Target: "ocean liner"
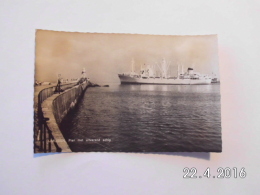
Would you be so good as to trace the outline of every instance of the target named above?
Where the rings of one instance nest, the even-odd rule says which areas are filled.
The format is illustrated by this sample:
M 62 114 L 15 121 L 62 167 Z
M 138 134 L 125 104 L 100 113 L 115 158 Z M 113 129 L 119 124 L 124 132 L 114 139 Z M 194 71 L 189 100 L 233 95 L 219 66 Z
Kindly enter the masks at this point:
M 118 76 L 121 82 L 121 84 L 152 84 L 173 85 L 196 85 L 211 84 L 212 80 L 212 78 L 207 75 L 204 75 L 197 72 L 194 72 L 193 68 L 188 68 L 186 73 L 183 70 L 183 66 L 181 66 L 181 73 L 179 70 L 179 64 L 178 67 L 178 71 L 177 76 L 173 77 L 169 76 L 168 72 L 169 68 L 169 63 L 166 63 L 165 59 L 164 58 L 160 66 L 158 64 L 157 66 L 159 70 L 159 74 L 157 75 L 156 76 L 155 66 L 145 65 L 144 66 L 145 68 L 141 67 L 141 69 L 140 74 L 137 74 L 134 70 L 134 60 L 132 60 L 132 70 L 130 73 L 126 73 L 118 74 Z

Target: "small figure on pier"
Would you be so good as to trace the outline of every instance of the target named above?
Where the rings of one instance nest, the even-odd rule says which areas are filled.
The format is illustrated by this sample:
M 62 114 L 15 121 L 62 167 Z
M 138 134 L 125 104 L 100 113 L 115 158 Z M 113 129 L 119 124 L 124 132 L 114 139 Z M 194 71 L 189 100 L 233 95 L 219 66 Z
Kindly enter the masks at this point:
M 58 93 L 61 94 L 59 93 L 64 91 L 61 89 L 61 85 L 62 81 L 61 74 L 59 74 L 58 77 L 58 82 L 56 87 L 54 93 Z

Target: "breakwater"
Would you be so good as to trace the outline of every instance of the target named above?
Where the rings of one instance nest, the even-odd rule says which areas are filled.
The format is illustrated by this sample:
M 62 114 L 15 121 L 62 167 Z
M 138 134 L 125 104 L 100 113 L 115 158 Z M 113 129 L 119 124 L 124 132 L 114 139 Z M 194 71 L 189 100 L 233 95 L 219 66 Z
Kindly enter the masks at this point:
M 43 152 L 71 152 L 69 147 L 60 130 L 59 126 L 63 119 L 77 104 L 80 98 L 84 93 L 88 86 L 93 84 L 87 81 L 86 81 L 78 85 L 76 83 L 62 86 L 63 92 L 61 93 L 54 93 L 54 87 L 46 88 L 40 91 L 35 99 L 35 114 L 34 121 L 35 119 L 34 128 L 34 153 Z

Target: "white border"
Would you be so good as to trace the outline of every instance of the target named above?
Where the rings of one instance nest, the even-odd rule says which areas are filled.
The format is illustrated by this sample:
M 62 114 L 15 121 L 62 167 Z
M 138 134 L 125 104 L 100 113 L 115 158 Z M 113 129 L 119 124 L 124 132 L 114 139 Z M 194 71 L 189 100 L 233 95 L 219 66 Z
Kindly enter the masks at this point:
M 1 152 L 1 194 L 133 194 L 255 194 L 258 187 L 259 162 L 260 158 L 258 153 L 260 145 L 259 138 L 259 75 L 259 20 L 260 16 L 259 7 L 259 1 L 226 1 L 222 0 L 216 1 L 202 0 L 190 1 L 186 0 L 178 1 L 104 1 L 67 1 L 63 0 L 49 1 L 11 1 L 3 0 L 0 7 L 1 75 L 2 88 L 1 97 Z M 33 104 L 34 49 L 35 29 L 44 29 L 64 31 L 119 33 L 158 34 L 181 35 L 218 34 L 219 42 L 219 57 L 221 78 L 223 149 L 222 154 L 210 154 L 209 159 L 203 154 L 180 154 L 176 153 L 168 155 L 113 153 L 87 153 L 50 155 L 43 157 L 33 157 L 33 138 L 32 134 L 33 122 Z M 246 179 L 203 179 L 187 180 L 183 178 L 183 167 L 196 167 L 200 175 L 208 166 L 214 175 L 218 167 L 245 167 L 247 174 Z

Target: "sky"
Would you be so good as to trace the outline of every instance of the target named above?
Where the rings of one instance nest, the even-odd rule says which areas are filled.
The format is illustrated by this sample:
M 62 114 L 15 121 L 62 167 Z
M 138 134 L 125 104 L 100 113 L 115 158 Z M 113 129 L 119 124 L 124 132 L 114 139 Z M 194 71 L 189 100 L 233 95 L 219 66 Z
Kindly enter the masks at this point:
M 118 34 L 94 33 L 62 32 L 43 30 L 36 30 L 36 36 L 35 79 L 41 82 L 45 81 L 52 82 L 56 82 L 59 73 L 63 79 L 80 78 L 83 67 L 85 68 L 87 77 L 92 81 L 98 83 L 120 83 L 117 73 L 130 72 L 132 59 L 135 61 L 135 72 L 139 72 L 142 64 L 151 65 L 160 64 L 164 58 L 170 65 L 169 72 L 171 76 L 177 76 L 177 65 L 182 64 L 185 70 L 189 67 L 193 67 L 194 71 L 209 75 L 216 74 L 219 79 L 218 55 L 217 35 L 201 35 L 191 36 L 163 35 Z

